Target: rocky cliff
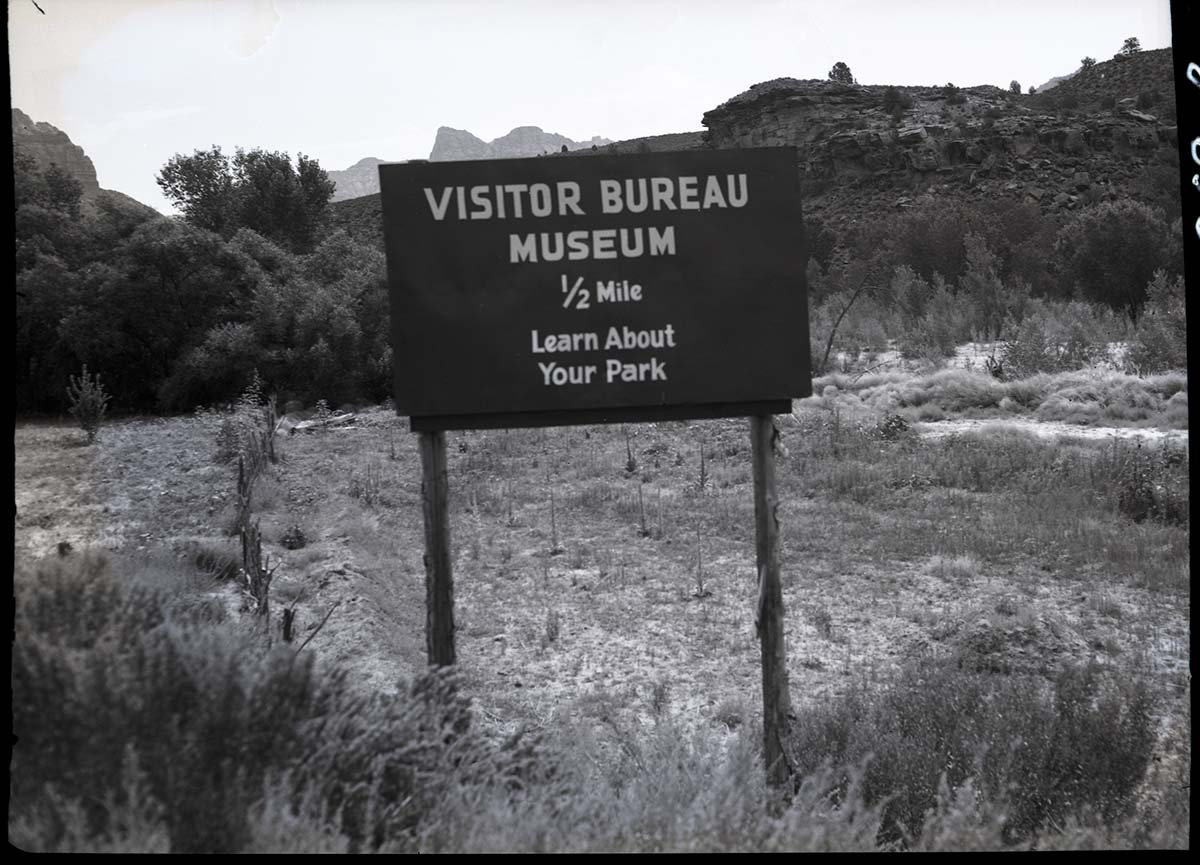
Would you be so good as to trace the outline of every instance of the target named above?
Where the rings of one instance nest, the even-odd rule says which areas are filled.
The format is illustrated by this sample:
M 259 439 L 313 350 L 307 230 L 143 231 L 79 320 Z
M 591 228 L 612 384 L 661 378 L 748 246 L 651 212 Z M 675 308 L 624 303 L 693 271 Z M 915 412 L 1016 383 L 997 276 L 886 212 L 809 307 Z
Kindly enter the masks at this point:
M 14 150 L 32 158 L 41 171 L 54 165 L 81 184 L 82 192 L 81 206 L 85 213 L 94 214 L 99 201 L 106 199 L 117 202 L 126 207 L 158 215 L 153 209 L 122 193 L 100 188 L 94 164 L 81 147 L 73 143 L 67 134 L 50 124 L 43 122 L 35 122 L 21 110 L 12 108 L 12 129 Z
M 1177 133 L 1172 110 L 1163 118 L 1136 107 L 1140 101 L 1124 92 L 1154 90 L 1171 94 L 1170 53 L 1168 49 L 1137 58 L 1104 62 L 1060 84 L 1049 97 L 1014 96 L 992 86 L 957 89 L 918 87 L 893 88 L 907 104 L 885 106 L 886 87 L 847 86 L 819 80 L 778 79 L 757 85 L 703 115 L 705 146 L 719 148 L 795 145 L 805 193 L 806 210 L 833 223 L 853 223 L 883 210 L 912 206 L 919 200 L 942 195 L 960 199 L 1007 198 L 1034 202 L 1045 212 L 1073 209 L 1087 202 L 1128 196 L 1144 179 L 1149 167 L 1178 166 Z M 1105 95 L 1111 98 L 1111 107 L 1101 106 Z
M 964 202 L 1004 199 L 1034 204 L 1047 215 L 1063 214 L 1098 201 L 1131 198 L 1162 204 L 1169 211 L 1178 213 L 1179 168 L 1169 48 L 1100 63 L 1062 82 L 1045 96 L 1012 95 L 992 85 L 971 88 L 848 86 L 824 80 L 778 79 L 758 84 L 703 115 L 704 133 L 683 133 L 623 141 L 577 151 L 586 154 L 774 146 L 796 146 L 806 213 L 837 231 L 887 213 L 937 201 Z M 342 203 L 346 219 L 365 239 L 381 243 L 377 198 Z M 463 142 L 460 158 L 485 158 L 482 150 L 467 150 L 473 135 L 442 129 L 438 140 Z
M 469 132 L 445 127 L 438 128 L 434 145 L 429 158 L 434 161 L 529 157 L 560 152 L 565 145 L 569 151 L 609 145 L 609 140 L 597 136 L 586 142 L 577 142 L 556 133 L 548 133 L 535 126 L 521 126 L 490 142 L 484 142 Z
M 14 148 L 31 157 L 42 170 L 55 164 L 64 172 L 81 183 L 84 198 L 95 197 L 100 190 L 94 165 L 82 148 L 74 144 L 64 132 L 47 123 L 36 123 L 20 109 L 12 108 L 12 128 Z

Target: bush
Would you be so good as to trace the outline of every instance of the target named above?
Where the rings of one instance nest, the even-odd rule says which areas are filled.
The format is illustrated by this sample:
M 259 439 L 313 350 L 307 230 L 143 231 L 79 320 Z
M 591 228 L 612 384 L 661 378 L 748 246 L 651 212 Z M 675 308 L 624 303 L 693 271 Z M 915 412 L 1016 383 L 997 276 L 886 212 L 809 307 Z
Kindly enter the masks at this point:
M 1164 271 L 1157 271 L 1147 290 L 1147 300 L 1143 315 L 1138 324 L 1136 336 L 1129 346 L 1125 359 L 1127 366 L 1142 375 L 1166 370 L 1187 368 L 1187 328 L 1184 280 L 1181 276 L 1171 280 Z
M 903 355 L 910 358 L 917 357 L 942 358 L 955 356 L 957 345 L 971 340 L 973 325 L 977 315 L 973 299 L 965 294 L 953 294 L 941 280 L 935 279 L 925 306 L 926 312 L 900 338 L 900 349 Z
M 1099 103 L 1102 109 L 1111 109 L 1115 108 L 1116 102 L 1116 97 L 1111 94 L 1107 94 L 1102 96 Z
M 905 671 L 893 685 L 874 695 L 859 689 L 829 706 L 799 713 L 788 748 L 800 779 L 828 765 L 841 766 L 867 763 L 859 788 L 866 805 L 883 805 L 880 841 L 900 842 L 906 833 L 917 833 L 938 802 L 940 786 L 952 793 L 971 782 L 985 800 L 1009 803 L 1002 837 L 1010 843 L 1026 839 L 1046 826 L 1061 826 L 1066 817 L 1090 806 L 1111 824 L 1130 813 L 1155 740 L 1152 696 L 1144 684 L 1106 679 L 1096 665 L 1062 670 L 1051 683 L 1035 678 L 1000 677 L 961 671 L 949 665 L 928 663 Z
M 895 86 L 889 86 L 885 88 L 882 99 L 882 106 L 883 110 L 894 115 L 898 110 L 901 114 L 912 107 L 913 103 L 912 97 L 907 94 L 900 91 Z
M 1135 447 L 1114 448 L 1109 459 L 1108 472 L 1119 512 L 1137 522 L 1148 520 L 1185 527 L 1189 524 L 1190 496 L 1186 453 L 1164 445 L 1161 449 L 1143 448 L 1140 443 Z
M 236 401 L 227 411 L 217 412 L 199 410 L 197 414 L 201 417 L 214 414 L 220 419 L 216 434 L 216 461 L 222 463 L 236 463 L 240 457 L 252 476 L 256 474 L 267 457 L 268 432 L 265 424 L 269 411 L 263 391 L 265 387 L 256 370 L 253 377 Z
M 1026 378 L 1037 373 L 1049 373 L 1082 369 L 1107 359 L 1111 325 L 1091 305 L 1079 302 L 1059 303 L 1034 299 L 1029 302 L 1029 307 L 1014 337 L 1004 346 L 1001 364 L 1007 378 Z
M 89 374 L 85 363 L 80 377 L 71 376 L 67 392 L 70 403 L 70 411 L 86 434 L 89 443 L 95 441 L 110 398 L 101 384 L 99 373 L 93 379 Z
M 254 848 L 263 809 L 272 804 L 335 839 L 343 836 L 354 849 L 374 848 L 386 841 L 401 846 L 451 783 L 507 785 L 531 774 L 537 761 L 530 744 L 513 740 L 506 749 L 492 747 L 471 730 L 467 703 L 452 676 L 424 675 L 401 695 L 363 695 L 344 670 L 317 668 L 312 654 L 270 649 L 232 623 L 216 624 L 172 614 L 165 597 L 151 590 L 125 587 L 102 558 L 75 557 L 45 562 L 18 574 L 16 634 L 12 660 L 13 731 L 17 736 L 10 773 L 10 824 L 21 825 L 23 842 L 39 850 L 78 844 L 97 850 L 128 830 L 119 825 L 133 814 L 146 815 L 173 852 L 232 852 Z

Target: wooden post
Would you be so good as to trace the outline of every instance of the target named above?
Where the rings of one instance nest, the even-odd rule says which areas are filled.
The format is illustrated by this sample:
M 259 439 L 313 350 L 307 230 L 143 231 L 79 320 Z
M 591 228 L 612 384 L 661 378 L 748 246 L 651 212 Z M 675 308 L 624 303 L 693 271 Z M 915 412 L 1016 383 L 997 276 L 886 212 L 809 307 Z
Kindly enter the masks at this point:
M 451 562 L 448 502 L 448 481 L 445 432 L 440 430 L 419 432 L 419 445 L 422 467 L 422 493 L 425 534 L 426 605 L 427 609 L 426 636 L 428 662 L 430 666 L 453 666 L 456 662 L 454 630 L 453 585 Z
M 755 619 L 761 646 L 764 731 L 764 751 L 768 783 L 775 788 L 786 784 L 791 772 L 783 746 L 783 741 L 791 708 L 786 666 L 786 654 L 778 543 L 777 501 L 773 447 L 776 431 L 773 415 L 760 415 L 751 417 L 757 565 L 759 584 Z

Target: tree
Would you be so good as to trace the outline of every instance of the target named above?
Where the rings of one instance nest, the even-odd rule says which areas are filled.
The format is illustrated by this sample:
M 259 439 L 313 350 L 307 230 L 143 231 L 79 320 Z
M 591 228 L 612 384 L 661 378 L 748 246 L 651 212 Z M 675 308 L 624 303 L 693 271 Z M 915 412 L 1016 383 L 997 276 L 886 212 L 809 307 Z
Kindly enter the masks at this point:
M 1092 57 L 1088 56 L 1081 59 L 1080 63 L 1082 69 L 1089 69 L 1096 65 L 1096 60 Z
M 75 416 L 81 428 L 85 431 L 89 444 L 95 441 L 98 432 L 110 398 L 100 381 L 99 373 L 93 378 L 89 373 L 85 363 L 80 377 L 71 376 L 67 390 L 71 414 Z
M 193 226 L 215 232 L 228 240 L 241 228 L 249 228 L 297 253 L 305 253 L 315 248 L 320 238 L 335 185 L 316 161 L 299 153 L 295 166 L 286 152 L 238 149 L 231 160 L 215 146 L 208 150 L 196 150 L 192 156 L 175 155 L 164 167 L 156 179 L 160 187 Z
M 1130 37 L 1125 40 L 1121 49 L 1120 53 L 1126 56 L 1130 56 L 1141 51 L 1140 40 L 1136 37 Z
M 1020 95 L 1022 91 L 1022 88 L 1020 84 L 1017 80 L 1010 81 L 1009 89 L 1009 93 L 1015 95 Z
M 851 85 L 856 83 L 851 71 L 846 62 L 838 61 L 832 68 L 828 74 L 829 80 L 839 83 Z
M 1028 94 L 1032 96 L 1032 95 L 1036 95 L 1037 91 L 1036 87 L 1031 85 L 1028 90 Z
M 214 145 L 209 151 L 196 150 L 190 158 L 177 154 L 171 158 L 156 178 L 156 182 L 189 223 L 197 227 L 226 236 L 232 232 L 228 231 L 233 185 L 232 171 L 228 158 L 222 154 L 220 148 Z
M 898 110 L 902 112 L 912 107 L 913 103 L 912 97 L 905 93 L 903 93 L 893 86 L 888 85 L 884 91 L 882 98 L 882 106 L 884 110 L 890 113 L 894 112 Z
M 1173 247 L 1172 234 L 1161 214 L 1148 206 L 1129 200 L 1104 203 L 1084 210 L 1058 232 L 1055 244 L 1063 279 L 1085 299 L 1106 303 L 1115 310 L 1126 312 L 1135 323 L 1146 298 L 1146 291 L 1157 270 L 1165 269 L 1170 277 L 1180 272 Z
M 79 361 L 95 364 L 103 361 L 112 390 L 123 407 L 144 409 L 154 407 L 162 384 L 182 354 L 197 342 L 212 324 L 235 319 L 247 307 L 248 293 L 242 262 L 226 251 L 220 237 L 182 221 L 163 219 L 144 222 L 102 262 L 93 262 L 80 272 L 76 287 L 57 326 L 58 335 Z

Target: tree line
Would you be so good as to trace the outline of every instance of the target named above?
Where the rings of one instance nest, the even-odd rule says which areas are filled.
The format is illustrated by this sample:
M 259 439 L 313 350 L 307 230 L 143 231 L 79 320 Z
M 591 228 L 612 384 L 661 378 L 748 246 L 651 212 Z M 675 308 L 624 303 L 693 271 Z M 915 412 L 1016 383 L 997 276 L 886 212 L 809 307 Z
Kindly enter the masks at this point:
M 171 412 L 231 399 L 257 374 L 283 399 L 336 404 L 358 400 L 383 400 L 390 390 L 390 354 L 385 262 L 382 251 L 361 245 L 330 226 L 328 205 L 334 186 L 315 160 L 255 149 L 226 156 L 217 148 L 171 159 L 157 181 L 183 215 L 168 219 L 127 201 L 103 196 L 84 208 L 80 185 L 54 166 L 41 170 L 30 157 L 15 151 L 17 412 L 62 412 L 67 404 L 66 381 L 84 365 L 102 373 L 116 411 Z
M 54 166 L 43 170 L 19 151 L 14 153 L 16 253 L 16 411 L 61 413 L 67 409 L 67 382 L 85 365 L 102 375 L 116 412 L 175 412 L 232 400 L 257 376 L 286 403 L 383 401 L 391 390 L 391 356 L 385 258 L 380 244 L 360 242 L 339 228 L 329 203 L 334 186 L 315 160 L 259 150 L 223 154 L 217 147 L 170 159 L 157 180 L 183 216 L 167 218 L 127 200 L 102 196 L 85 208 L 79 184 Z M 1157 326 L 1176 327 L 1161 316 L 1163 309 L 1182 310 L 1182 250 L 1175 171 L 1164 187 L 1150 168 L 1138 199 L 1081 198 L 1081 208 L 1051 217 L 1030 202 L 944 202 L 919 206 L 849 227 L 808 219 L 805 240 L 814 350 L 838 342 L 878 344 L 897 339 L 917 353 L 947 353 L 957 341 L 1013 336 L 1028 315 L 1048 309 L 1029 302 L 1084 303 L 1134 325 L 1143 315 L 1152 285 Z

